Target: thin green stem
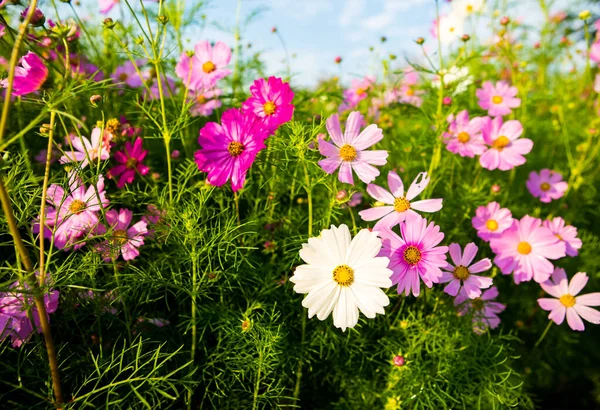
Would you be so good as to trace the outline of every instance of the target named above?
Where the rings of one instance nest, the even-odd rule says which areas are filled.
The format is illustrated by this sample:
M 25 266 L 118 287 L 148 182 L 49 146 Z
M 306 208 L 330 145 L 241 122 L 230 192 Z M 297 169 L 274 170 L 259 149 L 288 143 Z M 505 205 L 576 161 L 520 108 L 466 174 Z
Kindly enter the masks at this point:
M 554 322 L 550 320 L 544 331 L 541 336 L 538 340 L 534 346 L 534 349 L 538 347 L 544 339 L 546 336 L 553 323 Z

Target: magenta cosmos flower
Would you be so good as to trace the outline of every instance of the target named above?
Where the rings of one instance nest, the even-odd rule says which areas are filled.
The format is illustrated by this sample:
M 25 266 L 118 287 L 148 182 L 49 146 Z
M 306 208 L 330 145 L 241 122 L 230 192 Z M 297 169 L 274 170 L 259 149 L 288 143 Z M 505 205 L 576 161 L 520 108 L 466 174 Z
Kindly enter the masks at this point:
M 279 78 L 271 76 L 268 80 L 262 79 L 257 79 L 250 87 L 251 97 L 246 100 L 242 105 L 242 109 L 247 112 L 252 112 L 259 117 L 262 118 L 265 125 L 270 132 L 274 132 L 280 125 L 291 120 L 294 109 L 292 102 L 294 94 L 287 82 L 284 82 Z
M 372 221 L 379 219 L 372 230 L 379 230 L 383 228 L 390 228 L 399 223 L 414 217 L 420 216 L 414 211 L 429 212 L 438 212 L 442 207 L 442 199 L 429 199 L 411 202 L 415 197 L 425 190 L 430 180 L 426 172 L 420 173 L 411 184 L 407 192 L 405 194 L 403 180 L 393 171 L 388 172 L 388 185 L 390 192 L 374 184 L 367 185 L 367 192 L 378 201 L 382 202 L 385 206 L 379 206 L 359 212 L 359 214 L 364 221 Z
M 97 127 L 93 129 L 91 136 L 91 142 L 85 136 L 75 136 L 70 140 L 71 144 L 75 151 L 65 151 L 63 156 L 60 159 L 60 163 L 80 162 L 79 167 L 84 168 L 90 163 L 94 163 L 97 159 L 104 160 L 108 159 L 110 156 L 109 149 L 103 140 L 102 129 Z
M 222 94 L 222 90 L 218 88 L 214 87 L 209 91 L 195 91 L 195 92 L 191 100 L 194 104 L 190 107 L 190 114 L 193 116 L 210 116 L 215 109 L 219 108 L 222 104 L 219 98 Z
M 401 237 L 388 228 L 383 228 L 379 233 L 384 245 L 379 256 L 387 256 L 390 260 L 389 268 L 394 272 L 391 277 L 393 284 L 398 284 L 397 293 L 405 292 L 408 297 L 412 289 L 413 296 L 417 297 L 420 293 L 420 279 L 430 289 L 434 283 L 438 283 L 443 275 L 440 268 L 447 266 L 446 257 L 448 246 L 436 246 L 444 239 L 444 234 L 440 232 L 440 227 L 432 222 L 428 224 L 424 218 L 418 216 L 400 224 Z
M 224 42 L 216 42 L 213 47 L 206 39 L 196 44 L 194 56 L 190 57 L 185 51 L 181 56 L 176 68 L 176 74 L 182 80 L 186 87 L 192 90 L 205 89 L 210 89 L 214 87 L 219 80 L 229 75 L 232 71 L 224 67 L 229 64 L 231 57 L 231 50 Z
M 481 166 L 489 170 L 499 169 L 503 171 L 509 170 L 526 162 L 524 155 L 529 153 L 533 147 L 533 141 L 526 138 L 519 138 L 523 132 L 523 128 L 520 122 L 516 120 L 511 120 L 504 123 L 501 117 L 497 117 L 492 120 L 488 119 L 482 128 L 483 139 L 491 147 L 481 155 L 480 160 Z
M 147 234 L 147 223 L 143 220 L 131 225 L 133 212 L 127 209 L 120 209 L 119 211 L 112 209 L 105 213 L 106 221 L 109 227 L 108 235 L 111 237 L 106 241 L 98 245 L 97 249 L 100 251 L 106 262 L 116 259 L 120 254 L 126 260 L 132 260 L 139 255 L 139 247 L 144 244 L 144 238 Z M 107 232 L 106 228 L 102 224 L 99 233 L 103 234 Z
M 539 174 L 535 172 L 530 173 L 526 184 L 528 189 L 532 196 L 539 198 L 541 202 L 548 203 L 553 200 L 561 198 L 567 190 L 568 186 L 567 182 L 563 181 L 560 173 L 552 171 L 548 169 L 542 169 Z
M 543 227 L 540 219 L 527 215 L 519 220 L 514 220 L 513 225 L 499 236 L 491 238 L 490 245 L 496 255 L 494 262 L 501 270 L 503 274 L 514 273 L 514 279 L 517 284 L 533 279 L 539 283 L 546 281 L 555 269 L 549 259 L 554 260 L 564 257 L 566 253 L 565 243 L 561 241 L 548 229 Z
M 10 291 L 4 292 L 0 292 L 0 341 L 3 341 L 10 336 L 13 347 L 20 347 L 23 343 L 28 341 L 36 330 L 41 333 L 41 326 L 39 312 L 36 305 L 28 283 L 22 284 L 18 281 L 9 286 Z M 43 296 L 44 303 L 46 310 L 46 317 L 49 322 L 49 315 L 57 310 L 59 298 L 59 292 L 55 290 L 50 289 Z M 27 311 L 30 311 L 36 329 L 34 329 Z M 36 278 L 40 276 L 36 271 Z
M 489 288 L 493 282 L 491 278 L 473 274 L 478 273 L 491 269 L 492 264 L 489 258 L 485 258 L 473 264 L 471 264 L 477 253 L 478 248 L 474 243 L 470 243 L 465 246 L 464 253 L 462 253 L 460 245 L 456 243 L 453 243 L 448 246 L 451 258 L 454 265 L 448 264 L 444 269 L 443 275 L 440 280 L 440 283 L 450 283 L 444 288 L 444 292 L 452 296 L 456 296 L 461 288 L 461 284 L 469 299 L 473 299 L 481 296 L 481 289 Z
M 591 306 L 600 306 L 600 292 L 577 296 L 585 286 L 588 280 L 588 276 L 584 273 L 580 272 L 575 275 L 569 283 L 565 270 L 561 268 L 556 268 L 552 274 L 552 278 L 540 285 L 545 292 L 556 298 L 542 298 L 538 299 L 538 303 L 543 310 L 550 311 L 549 318 L 558 325 L 562 324 L 566 316 L 569 327 L 575 331 L 583 331 L 585 328 L 582 318 L 591 323 L 596 324 L 600 324 L 600 312 L 589 307 Z
M 463 287 L 453 302 L 457 308 L 460 315 L 472 315 L 473 331 L 478 334 L 483 334 L 489 328 L 493 329 L 499 326 L 500 322 L 498 314 L 505 310 L 506 305 L 492 301 L 498 297 L 499 293 L 495 286 L 483 292 L 481 296 L 471 300 Z
M 15 72 L 12 95 L 17 96 L 25 95 L 39 90 L 48 77 L 48 70 L 39 56 L 32 52 L 29 52 L 21 58 L 18 64 L 15 68 Z M 8 79 L 0 80 L 0 87 L 4 88 L 8 88 Z
M 565 243 L 566 247 L 566 255 L 573 257 L 578 255 L 578 249 L 582 248 L 582 243 L 581 239 L 577 238 L 577 228 L 566 224 L 564 219 L 560 217 L 556 217 L 551 220 L 547 220 L 543 221 L 543 226 L 549 229 L 557 238 Z
M 120 0 L 98 0 L 98 4 L 100 8 L 100 13 L 105 14 L 109 13 L 111 11 L 114 6 L 118 4 Z
M 448 131 L 444 136 L 444 142 L 448 151 L 459 155 L 463 157 L 468 157 L 472 158 L 483 153 L 487 150 L 482 134 L 482 129 L 488 117 L 477 117 L 470 120 L 469 115 L 467 110 L 463 110 L 456 115 L 456 118 L 452 113 L 448 118 L 449 126 Z
M 247 172 L 253 163 L 258 152 L 265 148 L 264 141 L 268 135 L 264 129 L 261 119 L 252 113 L 244 113 L 238 109 L 229 109 L 222 114 L 221 125 L 210 121 L 201 129 L 198 141 L 202 148 L 195 153 L 195 161 L 200 171 L 208 173 L 207 181 L 212 185 L 221 186 L 230 180 L 233 191 L 237 191 L 244 186 Z
M 133 145 L 128 140 L 125 144 L 124 152 L 116 152 L 114 157 L 119 164 L 108 171 L 108 177 L 111 178 L 119 177 L 117 184 L 117 188 L 123 188 L 127 184 L 132 183 L 136 174 L 145 175 L 149 172 L 149 167 L 141 163 L 146 157 L 148 151 L 142 149 L 142 139 L 138 136 Z
M 373 165 L 381 166 L 386 164 L 388 155 L 387 151 L 364 151 L 368 148 L 380 141 L 383 137 L 383 131 L 373 123 L 360 132 L 364 117 L 359 112 L 355 111 L 350 113 L 346 123 L 345 133 L 342 134 L 338 113 L 328 118 L 326 125 L 329 134 L 334 145 L 319 138 L 319 152 L 328 158 L 318 161 L 322 169 L 330 175 L 339 168 L 338 178 L 342 183 L 354 184 L 352 169 L 358 175 L 359 179 L 365 183 L 371 183 L 380 173 Z
M 47 207 L 45 220 L 44 237 L 50 240 L 54 235 L 54 244 L 57 248 L 68 250 L 73 246 L 76 250 L 81 248 L 90 234 L 94 233 L 99 226 L 98 214 L 101 208 L 108 206 L 109 201 L 104 190 L 104 179 L 100 174 L 96 186 L 86 187 L 81 180 L 73 172 L 69 179 L 69 192 L 65 192 L 61 186 L 53 184 L 47 190 L 47 201 L 51 206 Z M 34 233 L 40 233 L 39 216 L 33 227 Z
M 488 115 L 495 117 L 508 115 L 512 113 L 512 108 L 516 108 L 520 106 L 521 100 L 516 97 L 518 91 L 516 87 L 512 86 L 503 81 L 497 82 L 495 86 L 489 81 L 483 82 L 483 88 L 476 90 L 476 95 L 479 99 L 478 103 L 483 109 L 488 111 Z
M 512 215 L 510 210 L 506 208 L 501 208 L 499 203 L 495 202 L 490 202 L 485 206 L 481 206 L 476 209 L 476 216 L 472 218 L 472 225 L 477 231 L 478 236 L 485 241 L 489 241 L 493 237 L 497 237 L 512 225 L 513 221 Z

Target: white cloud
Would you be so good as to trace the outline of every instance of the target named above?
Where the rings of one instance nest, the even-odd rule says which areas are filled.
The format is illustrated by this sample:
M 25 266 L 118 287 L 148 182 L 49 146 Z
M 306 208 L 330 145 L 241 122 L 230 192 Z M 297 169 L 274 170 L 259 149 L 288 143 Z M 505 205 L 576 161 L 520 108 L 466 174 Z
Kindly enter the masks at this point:
M 407 11 L 414 7 L 430 2 L 432 0 L 384 0 L 383 8 L 382 12 L 371 16 L 364 20 L 361 25 L 364 29 L 371 30 L 380 30 L 385 28 L 394 22 L 398 20 L 398 14 Z
M 330 12 L 334 10 L 334 6 L 330 1 L 314 0 L 304 0 L 300 1 L 296 0 L 268 0 L 266 5 L 279 12 L 284 11 L 286 15 L 293 16 L 295 19 L 303 21 L 309 20 L 321 14 Z
M 297 57 L 291 57 L 292 77 L 291 82 L 292 86 L 313 86 L 321 79 L 335 74 L 331 63 L 335 57 L 326 52 L 322 52 L 308 49 L 298 49 L 290 51 L 291 56 L 294 52 Z M 269 50 L 261 54 L 261 58 L 265 63 L 267 75 L 278 75 L 282 76 L 286 75 L 285 53 L 281 50 Z
M 366 0 L 347 0 L 343 6 L 343 10 L 338 23 L 342 26 L 347 26 L 351 23 L 362 14 L 364 9 L 366 5 Z

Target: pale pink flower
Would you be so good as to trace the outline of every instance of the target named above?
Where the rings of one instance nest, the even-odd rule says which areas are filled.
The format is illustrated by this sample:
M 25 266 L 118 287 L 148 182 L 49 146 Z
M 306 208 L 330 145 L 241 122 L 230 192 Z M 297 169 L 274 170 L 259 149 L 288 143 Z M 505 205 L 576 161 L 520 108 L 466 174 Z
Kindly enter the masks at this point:
M 476 216 L 472 218 L 472 225 L 477 231 L 477 235 L 486 242 L 502 233 L 512 225 L 513 221 L 512 215 L 510 210 L 506 208 L 501 208 L 499 203 L 495 202 L 490 202 L 485 206 L 481 206 L 476 209 Z
M 503 123 L 502 117 L 497 117 L 492 120 L 487 120 L 482 129 L 483 138 L 490 148 L 480 156 L 480 162 L 481 166 L 489 170 L 499 169 L 503 171 L 509 170 L 526 162 L 524 155 L 529 153 L 533 147 L 533 141 L 526 138 L 519 138 L 522 134 L 523 128 L 520 122 L 516 120 L 511 120 Z
M 363 220 L 370 221 L 379 220 L 375 225 L 373 230 L 379 230 L 382 228 L 390 228 L 397 224 L 415 216 L 420 216 L 414 211 L 429 212 L 438 212 L 442 207 L 442 199 L 429 199 L 417 201 L 411 201 L 417 196 L 424 191 L 430 180 L 426 172 L 419 173 L 405 194 L 403 181 L 395 171 L 388 172 L 388 185 L 390 192 L 374 184 L 367 185 L 367 192 L 375 199 L 386 205 L 372 208 L 358 212 Z
M 529 174 L 529 178 L 526 183 L 528 189 L 532 196 L 539 198 L 541 202 L 548 203 L 553 200 L 561 198 L 567 190 L 568 186 L 567 182 L 563 181 L 562 175 L 560 173 L 546 169 L 542 169 L 539 174 L 533 171 Z
M 462 287 L 470 299 L 473 299 L 481 296 L 481 289 L 489 288 L 493 282 L 491 278 L 473 274 L 478 273 L 491 269 L 492 264 L 489 258 L 485 258 L 475 263 L 471 264 L 477 253 L 478 248 L 474 243 L 470 243 L 465 246 L 463 255 L 460 245 L 456 243 L 449 244 L 449 253 L 454 265 L 449 263 L 446 267 L 441 269 L 444 271 L 440 283 L 450 283 L 444 288 L 444 292 L 452 296 L 456 296 Z
M 103 141 L 102 129 L 95 127 L 92 132 L 91 137 L 91 142 L 86 137 L 82 136 L 78 137 L 76 136 L 71 139 L 71 144 L 75 151 L 65 151 L 63 156 L 59 159 L 60 163 L 80 162 L 79 166 L 84 169 L 88 164 L 93 163 L 99 158 L 101 160 L 107 160 L 110 156 L 109 149 Z
M 468 157 L 472 158 L 483 153 L 487 150 L 482 134 L 482 129 L 487 120 L 487 117 L 476 117 L 470 120 L 469 115 L 467 110 L 463 110 L 455 116 L 452 113 L 448 118 L 449 126 L 448 131 L 444 135 L 444 142 L 448 151 L 459 155 L 463 157 Z
M 478 103 L 482 109 L 487 110 L 489 115 L 493 117 L 509 115 L 512 111 L 512 108 L 518 108 L 521 104 L 521 100 L 516 97 L 518 91 L 516 87 L 512 86 L 503 81 L 498 81 L 495 86 L 489 81 L 483 82 L 483 88 L 476 90 L 476 95 L 479 99 Z
M 116 259 L 121 254 L 124 260 L 132 260 L 139 255 L 139 247 L 144 244 L 144 238 L 147 234 L 147 223 L 141 220 L 131 226 L 133 213 L 127 209 L 111 209 L 104 214 L 110 230 L 108 231 L 104 226 L 100 225 L 99 233 L 104 233 L 108 232 L 110 239 L 98 245 L 97 247 L 106 262 Z
M 375 84 L 375 77 L 370 76 L 366 76 L 362 79 L 352 79 L 350 89 L 344 90 L 343 94 L 344 98 L 344 102 L 339 106 L 339 113 L 348 110 L 353 109 L 363 100 L 367 97 L 372 88 Z
M 175 70 L 177 75 L 183 82 L 186 87 L 192 90 L 207 89 L 212 89 L 219 80 L 229 75 L 232 71 L 226 68 L 230 61 L 231 57 L 231 49 L 223 42 L 216 42 L 213 47 L 207 40 L 197 42 L 193 58 L 184 52 L 181 56 Z
M 333 174 L 339 167 L 338 179 L 343 183 L 354 184 L 352 171 L 356 172 L 360 180 L 366 183 L 373 181 L 381 172 L 372 165 L 382 166 L 386 164 L 388 155 L 387 151 L 367 151 L 365 150 L 383 139 L 382 130 L 373 123 L 360 132 L 360 128 L 364 118 L 359 112 L 355 111 L 350 114 L 346 123 L 345 133 L 342 134 L 338 113 L 328 118 L 326 125 L 328 132 L 334 144 L 319 138 L 319 152 L 328 158 L 318 161 L 322 169 L 329 174 Z
M 557 238 L 565 243 L 566 247 L 566 255 L 573 257 L 578 255 L 578 251 L 582 246 L 582 240 L 576 237 L 578 233 L 576 227 L 569 225 L 567 225 L 564 219 L 560 217 L 556 217 L 551 220 L 547 220 L 543 221 L 543 226 L 549 229 Z
M 460 315 L 472 314 L 473 330 L 476 334 L 483 334 L 489 328 L 493 329 L 498 327 L 500 320 L 498 314 L 505 310 L 506 305 L 492 301 L 499 296 L 498 289 L 494 286 L 483 292 L 482 296 L 474 299 L 469 298 L 464 288 L 459 293 L 455 299 L 454 304 L 457 308 Z
M 550 312 L 548 317 L 558 325 L 562 324 L 566 316 L 569 327 L 575 331 L 583 331 L 585 328 L 582 318 L 593 324 L 600 324 L 600 312 L 589 306 L 600 306 L 600 293 L 598 292 L 577 296 L 585 286 L 588 280 L 586 273 L 578 272 L 569 283 L 565 270 L 561 268 L 556 268 L 552 274 L 552 278 L 540 285 L 544 291 L 555 298 L 542 298 L 538 299 L 538 303 L 541 308 Z
M 504 275 L 514 273 L 514 280 L 517 284 L 533 279 L 539 283 L 546 281 L 555 269 L 550 260 L 560 259 L 566 255 L 566 244 L 561 241 L 547 228 L 543 227 L 540 219 L 525 215 L 520 221 L 515 219 L 512 226 L 503 232 L 500 236 L 491 238 L 490 245 L 496 255 L 494 262 L 501 270 Z
M 208 91 L 199 90 L 194 92 L 192 99 L 194 102 L 190 109 L 190 114 L 193 116 L 210 116 L 214 110 L 221 107 L 222 103 L 219 99 L 222 93 L 221 89 L 215 87 Z

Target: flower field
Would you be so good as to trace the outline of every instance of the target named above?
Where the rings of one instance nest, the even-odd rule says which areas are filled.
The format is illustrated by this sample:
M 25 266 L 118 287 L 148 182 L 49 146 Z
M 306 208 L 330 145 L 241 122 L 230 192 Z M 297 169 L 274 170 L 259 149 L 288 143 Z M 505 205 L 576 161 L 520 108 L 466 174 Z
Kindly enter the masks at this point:
M 344 50 L 330 62 L 340 75 L 325 75 L 309 86 L 300 81 L 285 40 L 276 26 L 263 34 L 276 36 L 285 52 L 285 70 L 269 71 L 264 55 L 245 42 L 242 6 L 252 18 L 252 1 L 231 2 L 232 42 L 189 34 L 205 25 L 211 9 L 206 2 L 103 0 L 90 4 L 3 0 L 0 4 L 0 379 L 1 408 L 47 409 L 546 409 L 600 409 L 600 255 L 600 71 L 600 17 L 591 1 L 562 8 L 548 0 L 533 1 L 540 21 L 516 14 L 509 0 L 424 1 L 434 22 L 409 43 L 413 58 L 401 58 L 401 50 L 384 36 L 372 55 L 376 69 L 362 73 L 344 72 Z

